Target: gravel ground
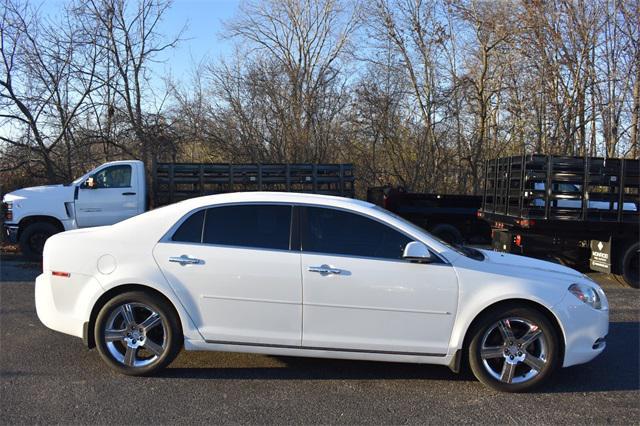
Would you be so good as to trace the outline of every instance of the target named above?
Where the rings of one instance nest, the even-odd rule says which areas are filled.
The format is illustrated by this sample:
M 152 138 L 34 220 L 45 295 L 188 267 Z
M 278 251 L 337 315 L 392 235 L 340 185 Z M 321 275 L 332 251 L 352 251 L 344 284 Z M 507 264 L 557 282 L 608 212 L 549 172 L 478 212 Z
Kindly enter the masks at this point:
M 599 274 L 592 275 L 605 288 L 611 304 L 611 325 L 606 352 L 591 363 L 561 370 L 547 386 L 531 394 L 501 394 L 487 389 L 467 374 L 456 375 L 444 367 L 403 364 L 295 358 L 207 352 L 183 352 L 162 375 L 148 378 L 134 378 L 118 375 L 106 367 L 95 350 L 87 352 L 79 339 L 51 331 L 40 323 L 35 313 L 33 280 L 39 272 L 39 265 L 25 262 L 14 256 L 4 256 L 0 264 L 0 424 L 63 423 L 67 424 L 106 423 L 164 424 L 173 423 L 447 423 L 597 423 L 638 424 L 640 420 L 640 356 L 639 349 L 640 291 L 623 287 Z

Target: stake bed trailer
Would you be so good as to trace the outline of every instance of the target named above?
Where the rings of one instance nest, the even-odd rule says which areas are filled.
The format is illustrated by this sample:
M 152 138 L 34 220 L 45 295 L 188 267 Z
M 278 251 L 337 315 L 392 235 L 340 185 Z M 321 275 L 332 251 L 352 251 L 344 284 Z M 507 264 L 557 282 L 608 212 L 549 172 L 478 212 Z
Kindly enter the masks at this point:
M 638 270 L 640 243 L 640 161 L 630 159 L 587 157 L 560 157 L 540 155 L 527 155 L 494 159 L 486 162 L 482 207 L 477 214 L 493 226 L 493 249 L 538 257 L 552 257 L 577 267 L 589 267 L 594 270 L 612 274 L 622 282 L 638 288 L 639 275 Z
M 143 163 L 137 160 L 125 160 L 102 164 L 70 183 L 63 185 L 52 185 L 19 189 L 3 196 L 3 237 L 12 243 L 19 243 L 23 254 L 32 259 L 40 259 L 46 238 L 58 232 L 81 228 L 110 225 L 142 213 L 151 205 L 156 207 L 203 195 L 240 191 L 282 191 L 303 192 L 354 197 L 354 183 L 353 164 L 222 164 L 156 163 L 152 171 L 152 198 L 147 191 L 147 175 Z
M 353 164 L 313 164 L 309 163 L 289 164 L 277 164 L 181 163 L 156 163 L 153 169 L 154 206 L 160 206 L 195 197 L 219 193 L 245 191 L 272 191 L 299 192 L 341 196 L 351 198 L 355 197 Z

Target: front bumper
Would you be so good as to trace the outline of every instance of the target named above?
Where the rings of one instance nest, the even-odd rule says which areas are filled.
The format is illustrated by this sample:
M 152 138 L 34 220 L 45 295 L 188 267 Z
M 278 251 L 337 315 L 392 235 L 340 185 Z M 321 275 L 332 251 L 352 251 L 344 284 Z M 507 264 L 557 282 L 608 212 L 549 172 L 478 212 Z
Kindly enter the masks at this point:
M 562 301 L 553 308 L 563 329 L 565 340 L 565 353 L 563 367 L 567 367 L 588 362 L 595 358 L 606 349 L 606 338 L 609 328 L 609 312 L 606 297 L 604 301 L 606 308 L 601 310 L 594 309 L 579 300 L 568 291 Z
M 18 243 L 18 234 L 19 226 L 16 224 L 5 224 L 7 223 L 3 224 L 3 231 L 2 235 L 4 240 L 10 244 L 14 244 Z

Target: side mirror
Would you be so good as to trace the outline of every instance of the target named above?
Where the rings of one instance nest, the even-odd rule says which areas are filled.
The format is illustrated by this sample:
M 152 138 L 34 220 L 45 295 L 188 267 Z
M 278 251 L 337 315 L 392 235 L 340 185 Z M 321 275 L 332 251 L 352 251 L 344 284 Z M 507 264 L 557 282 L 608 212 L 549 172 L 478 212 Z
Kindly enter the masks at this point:
M 407 244 L 404 249 L 403 258 L 412 261 L 429 262 L 432 258 L 431 254 L 429 250 L 425 244 L 416 241 L 412 241 Z
M 90 189 L 94 189 L 96 188 L 96 184 L 95 180 L 93 176 L 89 176 L 91 177 L 87 178 L 82 185 L 83 188 Z

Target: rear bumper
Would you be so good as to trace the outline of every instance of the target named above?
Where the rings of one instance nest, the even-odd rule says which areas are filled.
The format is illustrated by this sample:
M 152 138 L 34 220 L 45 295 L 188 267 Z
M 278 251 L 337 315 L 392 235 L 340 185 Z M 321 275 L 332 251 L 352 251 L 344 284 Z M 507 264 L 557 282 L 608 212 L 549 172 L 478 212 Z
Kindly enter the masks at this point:
M 92 303 L 102 291 L 98 282 L 92 277 L 80 274 L 72 273 L 69 278 L 52 276 L 48 270 L 36 278 L 35 293 L 35 304 L 38 317 L 45 326 L 56 331 L 82 338 L 84 337 L 84 325 L 89 319 Z
M 5 241 L 11 244 L 15 244 L 18 243 L 18 234 L 19 226 L 16 224 L 3 224 L 3 228 L 2 237 Z

